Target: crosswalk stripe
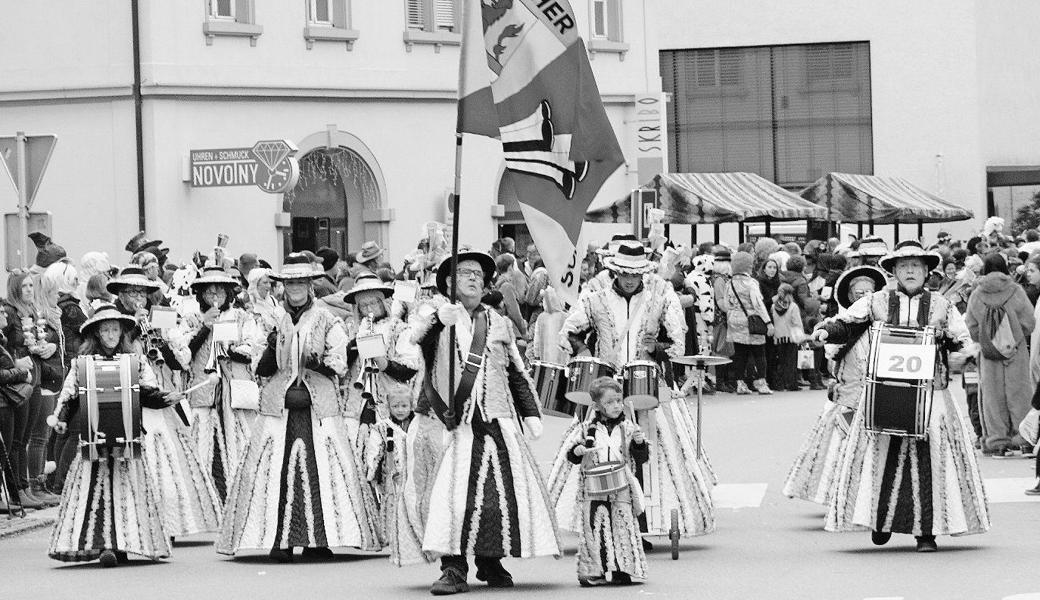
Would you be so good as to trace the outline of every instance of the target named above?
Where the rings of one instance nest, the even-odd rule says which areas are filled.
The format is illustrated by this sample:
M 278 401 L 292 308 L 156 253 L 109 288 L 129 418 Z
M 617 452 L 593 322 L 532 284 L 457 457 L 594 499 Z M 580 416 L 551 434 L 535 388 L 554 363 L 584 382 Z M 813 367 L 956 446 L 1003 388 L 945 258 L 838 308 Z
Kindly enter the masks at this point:
M 1003 503 L 1040 502 L 1040 496 L 1027 496 L 1024 491 L 1035 486 L 1036 478 L 985 478 L 984 483 L 987 499 L 990 504 Z
M 751 508 L 757 508 L 761 505 L 768 487 L 767 483 L 746 483 L 744 484 L 718 484 L 713 491 L 713 501 L 716 508 L 734 509 Z

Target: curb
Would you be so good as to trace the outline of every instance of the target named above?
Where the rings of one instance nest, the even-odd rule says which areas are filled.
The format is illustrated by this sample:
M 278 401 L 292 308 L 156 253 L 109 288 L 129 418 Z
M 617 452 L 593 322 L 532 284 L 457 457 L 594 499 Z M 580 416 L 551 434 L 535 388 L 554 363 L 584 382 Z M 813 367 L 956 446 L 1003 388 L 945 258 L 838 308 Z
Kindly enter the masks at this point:
M 51 517 L 39 518 L 26 517 L 7 520 L 0 520 L 0 540 L 43 528 L 54 526 L 55 519 Z

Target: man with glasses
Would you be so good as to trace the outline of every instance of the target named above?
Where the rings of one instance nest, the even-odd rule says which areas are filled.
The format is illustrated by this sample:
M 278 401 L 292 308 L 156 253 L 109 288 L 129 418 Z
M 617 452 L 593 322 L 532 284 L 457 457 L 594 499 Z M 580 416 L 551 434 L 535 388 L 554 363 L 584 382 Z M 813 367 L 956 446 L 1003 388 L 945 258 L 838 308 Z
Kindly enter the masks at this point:
M 426 416 L 419 424 L 421 437 L 431 440 L 423 454 L 435 457 L 429 485 L 421 497 L 430 497 L 422 551 L 441 558 L 441 576 L 430 589 L 435 596 L 467 592 L 468 555 L 475 556 L 476 577 L 491 587 L 513 587 L 512 575 L 500 564 L 503 557 L 560 556 L 560 545 L 544 482 L 520 426 L 534 438 L 541 436 L 542 426 L 534 386 L 526 372 L 508 319 L 480 303 L 495 271 L 495 262 L 487 253 L 466 251 L 458 254 L 456 274 L 457 302 L 439 301 L 439 309 L 421 308 L 412 326 L 412 339 L 418 343 L 423 355 L 424 379 L 415 413 Z M 438 292 L 448 297 L 452 267 L 450 256 L 438 266 L 436 280 Z M 450 352 L 456 355 L 454 389 L 449 382 Z M 435 443 L 442 438 L 439 423 L 449 430 L 442 450 Z

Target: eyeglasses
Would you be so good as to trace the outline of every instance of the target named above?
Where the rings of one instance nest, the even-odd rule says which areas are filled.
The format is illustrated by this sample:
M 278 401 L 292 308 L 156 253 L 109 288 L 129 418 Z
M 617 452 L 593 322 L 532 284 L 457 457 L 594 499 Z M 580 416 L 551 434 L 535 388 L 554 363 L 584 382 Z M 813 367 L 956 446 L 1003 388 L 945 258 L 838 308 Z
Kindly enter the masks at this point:
M 484 279 L 484 274 L 483 270 L 471 269 L 464 269 L 457 269 L 456 272 L 457 276 L 461 279 L 467 278 L 478 279 Z

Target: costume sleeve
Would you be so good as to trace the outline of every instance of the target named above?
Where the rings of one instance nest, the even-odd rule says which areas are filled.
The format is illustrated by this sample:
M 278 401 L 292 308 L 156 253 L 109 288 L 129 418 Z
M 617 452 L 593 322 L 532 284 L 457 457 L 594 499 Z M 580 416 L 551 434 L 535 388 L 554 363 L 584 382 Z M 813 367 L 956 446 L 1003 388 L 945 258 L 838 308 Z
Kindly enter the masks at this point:
M 347 368 L 346 353 L 347 335 L 341 322 L 333 321 L 327 331 L 325 337 L 325 347 L 322 359 L 322 363 L 337 375 L 342 376 L 346 374 Z
M 946 314 L 948 336 L 953 342 L 955 347 L 959 345 L 962 349 L 966 345 L 971 343 L 973 339 L 965 323 L 964 318 L 953 304 L 947 303 L 947 316 Z
M 567 460 L 573 464 L 577 465 L 583 462 L 584 457 L 575 454 L 575 449 L 580 446 L 584 446 L 584 442 L 579 442 L 571 446 L 567 452 L 566 456 Z
M 685 345 L 686 327 L 684 314 L 678 297 L 672 289 L 664 289 L 665 298 L 663 309 L 663 325 L 671 343 L 666 352 L 671 357 L 683 356 L 685 351 Z
M 73 363 L 65 379 L 62 388 L 57 398 L 54 413 L 60 422 L 67 422 L 73 413 L 78 404 L 74 407 L 70 405 L 70 401 L 73 402 L 78 399 L 78 370 Z
M 509 340 L 507 348 L 507 353 L 509 360 L 507 367 L 508 383 L 519 418 L 532 416 L 541 418 L 541 414 L 533 382 L 527 373 L 515 342 Z
M 574 354 L 584 349 L 585 345 L 581 339 L 585 333 L 592 329 L 591 305 L 589 296 L 581 299 L 581 304 L 573 310 L 564 321 L 563 326 L 559 334 L 559 342 L 561 346 L 570 346 Z

